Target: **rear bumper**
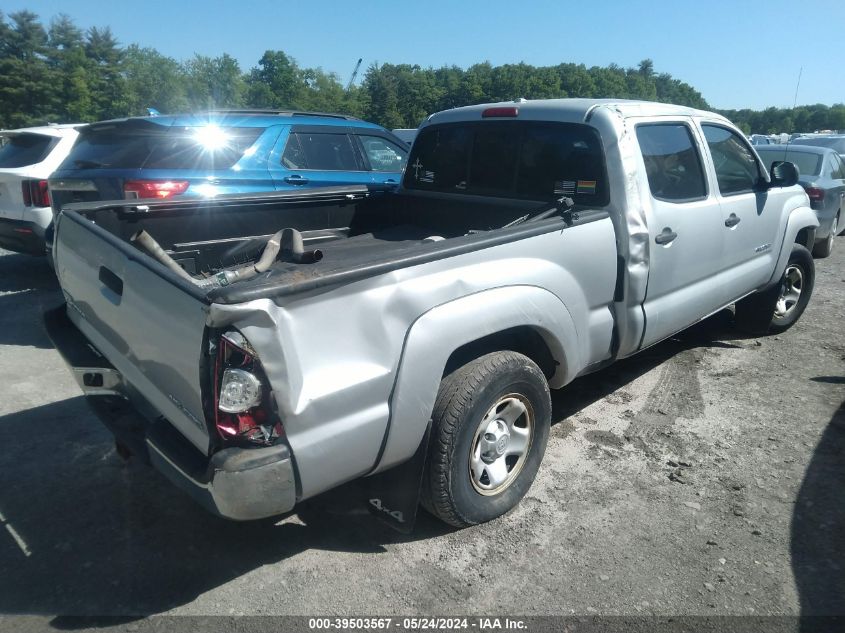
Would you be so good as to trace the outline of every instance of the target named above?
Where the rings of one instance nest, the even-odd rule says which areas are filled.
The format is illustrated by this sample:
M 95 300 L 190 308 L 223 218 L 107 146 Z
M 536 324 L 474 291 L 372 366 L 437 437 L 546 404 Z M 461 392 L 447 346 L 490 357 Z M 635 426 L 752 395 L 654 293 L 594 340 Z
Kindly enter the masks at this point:
M 259 448 L 229 448 L 221 450 L 209 457 L 201 453 L 163 418 L 143 415 L 133 403 L 130 386 L 124 384 L 122 378 L 105 357 L 100 356 L 66 315 L 66 309 L 63 305 L 44 314 L 46 329 L 60 354 L 69 365 L 93 411 L 121 444 L 165 475 L 169 480 L 212 513 L 232 520 L 251 520 L 283 514 L 291 510 L 296 502 L 296 489 L 293 462 L 289 447 L 283 444 Z
M 45 255 L 44 228 L 33 222 L 0 218 L 0 248 L 16 252 L 37 255 Z

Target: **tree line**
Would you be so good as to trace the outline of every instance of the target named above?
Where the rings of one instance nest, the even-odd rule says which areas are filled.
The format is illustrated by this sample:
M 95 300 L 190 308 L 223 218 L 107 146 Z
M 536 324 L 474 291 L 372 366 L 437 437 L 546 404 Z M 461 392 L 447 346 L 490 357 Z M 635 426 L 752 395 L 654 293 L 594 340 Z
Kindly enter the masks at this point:
M 699 91 L 666 73 L 656 73 L 651 60 L 645 59 L 635 68 L 623 68 L 613 64 L 605 67 L 567 63 L 540 67 L 522 63 L 493 66 L 485 61 L 463 69 L 456 66 L 429 68 L 405 64 L 371 64 L 359 85 L 345 86 L 340 77 L 317 68 L 301 68 L 294 59 L 281 50 L 267 50 L 254 67 L 244 71 L 233 57 L 225 53 L 217 57 L 198 55 L 180 62 L 151 48 L 132 44 L 122 47 L 108 27 L 93 27 L 83 31 L 66 15 L 58 15 L 45 26 L 34 12 L 20 11 L 6 16 L 0 11 L 0 129 L 56 122 L 86 122 L 146 114 L 148 107 L 169 113 L 225 108 L 262 108 L 345 113 L 375 122 L 389 128 L 416 127 L 430 113 L 458 106 L 520 98 L 601 97 L 652 100 L 710 109 Z M 845 105 L 832 106 L 817 105 L 788 110 L 770 108 L 761 112 L 737 110 L 723 112 L 749 134 L 845 128 Z

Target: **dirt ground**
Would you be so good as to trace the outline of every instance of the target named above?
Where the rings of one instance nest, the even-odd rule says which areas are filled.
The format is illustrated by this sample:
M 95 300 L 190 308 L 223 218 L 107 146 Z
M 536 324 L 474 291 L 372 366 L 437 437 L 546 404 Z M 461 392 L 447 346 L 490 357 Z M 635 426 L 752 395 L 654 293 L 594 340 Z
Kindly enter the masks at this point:
M 349 487 L 304 505 L 301 512 L 280 522 L 231 523 L 210 516 L 151 469 L 117 457 L 110 436 L 91 413 L 41 325 L 41 312 L 61 300 L 56 282 L 44 259 L 0 253 L 0 614 L 35 614 L 34 621 L 63 628 L 55 615 L 346 614 L 780 615 L 845 614 L 845 344 L 842 333 L 845 310 L 845 237 L 829 259 L 817 260 L 816 293 L 798 325 L 777 337 L 747 338 L 734 331 L 729 310 L 717 315 L 684 334 L 554 393 L 554 425 L 539 478 L 516 511 L 488 524 L 456 532 L 423 513 L 411 537 L 391 532 L 350 502 Z

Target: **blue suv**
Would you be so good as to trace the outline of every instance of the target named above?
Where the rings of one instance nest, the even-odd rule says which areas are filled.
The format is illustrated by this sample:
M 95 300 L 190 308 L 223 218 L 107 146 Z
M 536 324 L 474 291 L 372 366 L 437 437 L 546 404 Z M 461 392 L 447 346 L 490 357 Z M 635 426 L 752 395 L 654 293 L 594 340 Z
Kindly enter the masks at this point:
M 280 111 L 221 110 L 200 114 L 141 117 L 95 123 L 81 129 L 79 138 L 68 156 L 49 179 L 54 214 L 68 203 L 133 198 L 209 197 L 225 193 L 241 193 L 339 185 L 399 183 L 409 147 L 389 131 L 374 124 L 343 115 Z

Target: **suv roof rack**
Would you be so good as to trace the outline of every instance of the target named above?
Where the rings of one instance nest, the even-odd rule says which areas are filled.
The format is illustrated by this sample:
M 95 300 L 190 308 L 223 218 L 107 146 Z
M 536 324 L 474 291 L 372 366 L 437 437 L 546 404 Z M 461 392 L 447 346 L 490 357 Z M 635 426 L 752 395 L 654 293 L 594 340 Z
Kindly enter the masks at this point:
M 332 118 L 347 120 L 361 120 L 356 117 L 341 114 L 317 112 L 309 112 L 289 110 L 259 109 L 214 109 L 209 111 L 209 114 L 245 114 L 289 116 L 306 116 Z

